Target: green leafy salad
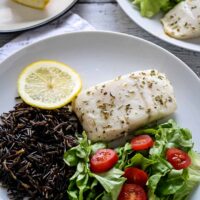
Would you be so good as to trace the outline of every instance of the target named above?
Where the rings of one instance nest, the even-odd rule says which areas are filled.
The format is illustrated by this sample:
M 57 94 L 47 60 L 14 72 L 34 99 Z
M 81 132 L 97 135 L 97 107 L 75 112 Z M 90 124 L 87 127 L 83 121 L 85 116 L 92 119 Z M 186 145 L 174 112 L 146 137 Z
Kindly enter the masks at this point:
M 200 181 L 200 155 L 192 150 L 193 146 L 191 133 L 188 129 L 180 128 L 172 119 L 167 122 L 153 127 L 142 129 L 134 132 L 132 140 L 128 142 L 123 146 L 111 150 L 106 143 L 96 143 L 92 144 L 90 140 L 88 140 L 85 131 L 79 139 L 79 145 L 65 152 L 64 156 L 64 160 L 67 165 L 76 168 L 76 172 L 70 179 L 70 183 L 67 189 L 68 195 L 70 200 L 146 200 L 187 200 Z
M 175 5 L 184 0 L 131 0 L 132 3 L 139 7 L 140 11 L 142 16 L 150 18 L 154 16 L 160 12 L 160 11 L 165 13 L 172 9 Z

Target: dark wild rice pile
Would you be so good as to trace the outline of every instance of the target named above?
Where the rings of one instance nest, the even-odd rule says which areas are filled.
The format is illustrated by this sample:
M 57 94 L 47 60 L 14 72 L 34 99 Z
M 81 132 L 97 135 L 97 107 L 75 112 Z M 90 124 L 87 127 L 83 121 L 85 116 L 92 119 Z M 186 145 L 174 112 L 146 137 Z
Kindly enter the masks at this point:
M 68 184 L 68 179 L 74 173 L 74 169 L 67 167 L 63 161 L 63 154 L 65 150 L 76 145 L 75 132 L 81 132 L 81 128 L 75 115 L 66 107 L 59 109 L 50 111 L 34 108 L 29 106 L 24 103 L 20 103 L 15 106 L 14 110 L 3 114 L 0 118 L 1 123 L 0 126 L 0 181 L 2 185 L 8 188 L 11 199 L 22 200 L 25 196 L 29 199 L 36 200 L 49 199 L 54 200 L 67 199 L 66 189 Z

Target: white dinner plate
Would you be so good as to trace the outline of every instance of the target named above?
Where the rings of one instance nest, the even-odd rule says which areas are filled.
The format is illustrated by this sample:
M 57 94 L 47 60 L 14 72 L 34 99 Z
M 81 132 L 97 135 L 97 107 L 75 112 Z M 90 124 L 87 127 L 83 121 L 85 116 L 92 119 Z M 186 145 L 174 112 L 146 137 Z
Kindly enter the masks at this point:
M 113 78 L 120 75 L 140 70 L 153 68 L 165 73 L 170 80 L 174 88 L 177 100 L 178 108 L 176 112 L 172 117 L 180 124 L 180 126 L 189 128 L 193 134 L 193 139 L 195 142 L 195 149 L 200 152 L 200 135 L 199 131 L 200 117 L 200 80 L 189 67 L 176 57 L 167 51 L 147 41 L 131 36 L 123 34 L 108 32 L 76 32 L 53 37 L 42 41 L 27 47 L 13 55 L 1 64 L 0 65 L 0 113 L 9 111 L 16 103 L 14 98 L 17 96 L 17 79 L 20 72 L 24 67 L 33 62 L 43 59 L 51 59 L 63 62 L 69 65 L 79 73 L 83 81 L 83 87 L 86 88 L 93 85 Z M 200 187 L 193 194 L 192 200 L 200 199 Z M 7 200 L 6 193 L 3 189 L 0 193 L 0 197 L 3 197 L 3 200 Z
M 13 32 L 25 30 L 37 27 L 49 22 L 65 13 L 68 10 L 78 1 L 76 0 L 50 0 L 50 1 L 44 10 L 39 10 L 27 7 L 19 4 L 11 0 L 0 0 L 0 33 Z
M 142 28 L 148 32 L 156 37 L 164 41 L 180 47 L 194 51 L 200 52 L 200 37 L 198 38 L 185 40 L 181 40 L 175 39 L 166 35 L 163 29 L 163 27 L 160 21 L 162 15 L 160 14 L 156 16 L 151 19 L 143 17 L 141 15 L 137 7 L 132 4 L 130 0 L 117 0 L 118 3 L 127 15 L 137 24 Z

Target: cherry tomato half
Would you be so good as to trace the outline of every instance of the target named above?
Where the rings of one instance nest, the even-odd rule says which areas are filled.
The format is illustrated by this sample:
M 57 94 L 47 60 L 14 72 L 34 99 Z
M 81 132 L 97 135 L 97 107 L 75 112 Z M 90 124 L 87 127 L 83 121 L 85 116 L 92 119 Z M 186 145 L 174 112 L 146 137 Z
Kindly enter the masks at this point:
M 132 149 L 136 151 L 140 150 L 144 150 L 148 149 L 152 147 L 154 143 L 153 139 L 148 135 L 140 135 L 135 137 L 134 137 L 131 142 L 131 145 Z
M 118 200 L 147 200 L 147 196 L 144 190 L 141 186 L 134 184 L 127 184 L 125 183 L 122 188 L 118 198 Z
M 175 148 L 172 148 L 168 149 L 166 153 L 166 157 L 167 161 L 171 163 L 174 168 L 178 170 L 186 168 L 191 164 L 191 160 L 187 153 L 179 149 Z
M 90 168 L 92 172 L 99 173 L 105 172 L 112 168 L 117 162 L 118 160 L 118 156 L 116 152 L 114 150 L 110 149 L 100 149 L 93 155 L 90 161 Z
M 148 176 L 146 172 L 140 169 L 132 167 L 127 168 L 125 170 L 124 177 L 128 178 L 127 179 L 127 182 L 130 183 L 134 183 L 139 185 L 143 187 L 144 186 L 145 186 L 148 179 Z

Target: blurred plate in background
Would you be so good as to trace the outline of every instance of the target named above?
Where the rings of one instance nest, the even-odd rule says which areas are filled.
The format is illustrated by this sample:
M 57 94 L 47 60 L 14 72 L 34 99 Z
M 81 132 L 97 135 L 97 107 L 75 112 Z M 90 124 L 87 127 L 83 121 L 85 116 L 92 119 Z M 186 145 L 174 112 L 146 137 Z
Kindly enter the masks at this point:
M 168 36 L 169 35 L 166 35 L 163 29 L 163 27 L 160 20 L 162 16 L 160 15 L 158 15 L 150 19 L 148 18 L 142 17 L 138 9 L 128 0 L 117 0 L 117 1 L 120 6 L 124 11 L 135 23 L 148 32 L 158 38 L 164 41 L 174 45 L 180 47 L 194 51 L 200 52 L 200 36 L 199 38 L 183 40 L 179 40 Z
M 65 13 L 67 11 L 78 1 L 76 0 L 50 0 L 50 1 L 44 10 L 39 10 L 27 7 L 19 4 L 11 0 L 1 0 L 0 3 L 0 33 L 13 32 L 21 31 L 37 27 L 49 22 Z

